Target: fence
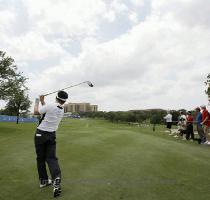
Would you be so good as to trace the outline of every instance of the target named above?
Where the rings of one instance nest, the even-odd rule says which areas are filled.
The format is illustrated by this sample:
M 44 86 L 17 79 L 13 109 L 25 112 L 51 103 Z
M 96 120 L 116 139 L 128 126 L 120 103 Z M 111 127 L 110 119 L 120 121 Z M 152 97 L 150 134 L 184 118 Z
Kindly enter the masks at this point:
M 17 121 L 17 117 L 15 116 L 0 115 L 0 122 L 16 122 Z M 29 122 L 38 122 L 38 119 L 34 117 L 30 117 L 26 118 L 22 117 L 19 117 L 19 122 L 24 122 L 22 123 Z

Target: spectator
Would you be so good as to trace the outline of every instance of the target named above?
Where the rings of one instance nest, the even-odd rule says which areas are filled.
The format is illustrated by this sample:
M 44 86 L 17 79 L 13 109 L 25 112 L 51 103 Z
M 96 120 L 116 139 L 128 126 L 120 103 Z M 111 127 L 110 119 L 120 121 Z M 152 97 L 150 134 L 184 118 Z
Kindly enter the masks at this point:
M 186 134 L 186 117 L 183 111 L 180 111 L 180 116 L 178 118 L 178 125 L 177 123 L 178 128 L 178 132 L 176 136 L 173 137 L 179 137 L 180 136 L 184 138 L 182 139 L 185 139 L 184 135 Z
M 202 112 L 202 121 L 201 125 L 203 126 L 204 133 L 206 140 L 205 144 L 209 144 L 209 138 L 208 134 L 210 125 L 210 115 L 208 111 L 209 110 L 207 110 L 205 105 L 203 105 L 201 106 Z
M 196 126 L 199 137 L 199 141 L 200 139 L 199 143 L 202 144 L 204 144 L 206 142 L 206 138 L 204 132 L 204 131 L 201 124 L 202 122 L 202 113 L 200 112 L 200 108 L 198 107 L 195 109 L 196 113 Z
M 189 112 L 188 110 L 187 115 L 187 122 L 186 135 L 186 139 L 189 140 L 189 138 L 192 142 L 194 139 L 193 124 L 193 118 L 190 110 Z
M 171 136 L 172 119 L 172 113 L 171 115 L 170 111 L 168 111 L 166 116 L 163 118 L 166 120 L 166 124 L 167 130 L 168 128 Z
M 181 121 L 185 120 L 186 122 L 186 116 L 183 111 L 180 111 L 180 113 L 179 120 L 183 120 Z

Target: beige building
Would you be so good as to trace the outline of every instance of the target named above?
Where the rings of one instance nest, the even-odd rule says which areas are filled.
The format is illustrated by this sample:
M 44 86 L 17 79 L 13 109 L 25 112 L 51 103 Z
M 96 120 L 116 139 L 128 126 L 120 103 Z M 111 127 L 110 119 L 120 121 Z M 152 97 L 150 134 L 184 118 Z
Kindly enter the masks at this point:
M 67 112 L 94 112 L 98 111 L 98 106 L 96 105 L 92 105 L 89 103 L 67 103 L 69 104 L 65 104 L 64 109 L 65 114 Z
M 91 111 L 93 112 L 97 112 L 98 110 L 98 105 L 91 105 Z

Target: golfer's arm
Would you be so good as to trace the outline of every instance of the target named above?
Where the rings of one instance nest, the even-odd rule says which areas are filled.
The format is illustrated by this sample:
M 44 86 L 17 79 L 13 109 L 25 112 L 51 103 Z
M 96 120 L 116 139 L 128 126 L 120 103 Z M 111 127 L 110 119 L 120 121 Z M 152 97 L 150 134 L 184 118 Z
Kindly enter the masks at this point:
M 40 96 L 40 101 L 43 107 L 45 105 L 45 101 L 44 100 L 45 96 L 43 95 Z
M 34 115 L 40 115 L 39 108 L 39 102 L 41 102 L 41 105 L 44 106 L 45 105 L 44 96 L 45 95 L 41 95 L 40 97 L 35 100 L 34 113 Z
M 39 110 L 39 99 L 37 99 L 35 100 L 34 111 L 34 115 L 40 115 Z

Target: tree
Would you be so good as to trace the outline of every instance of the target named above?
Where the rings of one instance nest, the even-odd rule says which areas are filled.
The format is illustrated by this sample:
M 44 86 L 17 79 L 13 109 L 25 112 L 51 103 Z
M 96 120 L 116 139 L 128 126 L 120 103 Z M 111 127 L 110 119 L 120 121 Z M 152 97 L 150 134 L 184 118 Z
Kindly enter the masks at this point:
M 21 113 L 28 113 L 31 103 L 31 101 L 30 101 L 27 93 L 27 89 L 21 90 L 20 88 L 16 88 L 13 92 L 13 94 L 9 99 L 7 104 L 6 105 L 5 113 L 9 115 L 16 115 L 17 117 L 17 125 L 19 122 L 19 117 Z
M 207 77 L 207 81 L 204 83 L 208 86 L 207 87 L 206 91 L 205 91 L 208 96 L 208 100 L 210 103 L 210 72 Z
M 1 91 L 0 95 L 0 99 L 7 101 L 6 107 L 4 111 L 2 111 L 6 114 L 12 115 L 16 115 L 17 117 L 17 124 L 19 121 L 19 117 L 21 112 L 28 112 L 28 110 L 31 104 L 27 93 L 29 89 L 25 86 L 26 80 L 26 78 L 19 72 L 17 72 L 17 67 L 16 67 L 14 59 L 8 56 L 6 56 L 6 52 L 0 51 L 0 91 Z
M 25 78 L 21 75 L 22 74 L 17 72 L 17 68 L 15 64 L 14 63 L 14 59 L 8 56 L 6 56 L 6 53 L 2 51 L 0 51 L 0 91 L 1 91 L 0 95 L 0 99 L 5 100 L 12 95 L 15 87 L 21 83 L 25 82 L 26 78 Z
M 115 116 L 116 116 L 115 112 L 109 111 L 111 112 L 109 112 L 105 115 L 105 119 L 110 120 L 112 122 L 116 121 L 115 120 Z

